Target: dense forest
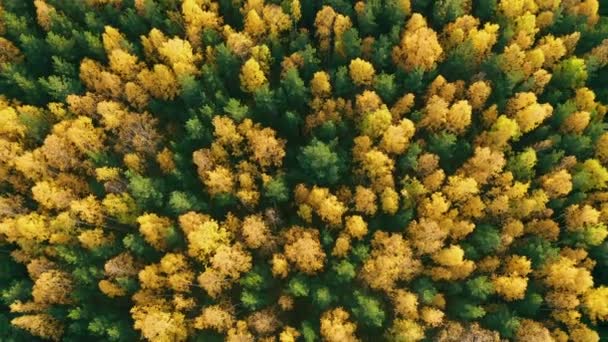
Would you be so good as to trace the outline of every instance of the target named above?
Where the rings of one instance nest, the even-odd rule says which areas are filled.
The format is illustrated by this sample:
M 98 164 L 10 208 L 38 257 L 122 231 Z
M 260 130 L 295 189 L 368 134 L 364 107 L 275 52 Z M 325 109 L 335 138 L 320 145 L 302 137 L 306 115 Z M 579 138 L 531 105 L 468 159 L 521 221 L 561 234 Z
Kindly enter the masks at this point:
M 608 342 L 608 1 L 597 0 L 0 0 L 0 341 L 259 341 L 266 342 L 437 341 Z

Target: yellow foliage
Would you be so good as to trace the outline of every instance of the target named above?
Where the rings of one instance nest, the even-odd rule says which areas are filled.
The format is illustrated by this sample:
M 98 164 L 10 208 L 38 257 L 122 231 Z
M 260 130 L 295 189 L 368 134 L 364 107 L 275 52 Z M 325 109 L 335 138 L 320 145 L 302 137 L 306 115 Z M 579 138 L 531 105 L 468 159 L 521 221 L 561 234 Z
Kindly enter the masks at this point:
M 352 80 L 354 84 L 359 85 L 371 85 L 375 72 L 374 68 L 372 64 L 366 61 L 359 58 L 350 61 L 349 68 L 349 73 Z
M 420 262 L 415 258 L 407 240 L 405 240 L 401 234 L 389 234 L 378 230 L 374 235 L 372 241 L 372 250 L 371 255 L 365 262 L 358 276 L 372 288 L 380 290 L 389 291 L 393 289 L 397 281 L 404 280 L 408 280 L 415 276 L 419 271 L 421 266 Z
M 119 286 L 109 281 L 104 279 L 99 282 L 98 285 L 99 288 L 102 293 L 111 298 L 122 296 L 126 295 L 126 291 Z
M 385 151 L 389 153 L 400 154 L 405 152 L 409 144 L 410 140 L 415 134 L 415 125 L 411 120 L 403 118 L 398 125 L 391 125 L 386 129 L 382 135 L 382 139 L 379 146 Z
M 52 316 L 48 314 L 34 314 L 32 315 L 26 315 L 20 316 L 11 320 L 11 324 L 19 328 L 26 330 L 35 336 L 55 341 L 59 341 L 63 333 L 63 327 L 61 323 Z
M 574 261 L 568 258 L 560 257 L 554 261 L 545 266 L 544 272 L 546 276 L 545 280 L 546 284 L 557 290 L 567 291 L 579 294 L 584 293 L 593 286 L 593 279 L 590 273 L 587 269 L 576 267 Z
M 269 238 L 270 231 L 266 224 L 260 215 L 252 215 L 247 217 L 243 220 L 242 233 L 245 243 L 248 247 L 253 249 L 262 247 L 266 243 Z
M 331 94 L 331 89 L 330 77 L 325 71 L 319 71 L 314 73 L 313 77 L 310 83 L 310 87 L 312 91 L 313 95 L 322 97 L 327 96 Z
M 157 250 L 164 250 L 166 247 L 166 238 L 169 230 L 171 226 L 171 222 L 168 218 L 160 217 L 155 214 L 146 214 L 137 218 L 137 221 L 140 225 L 139 230 L 143 236 L 145 240 Z
M 604 321 L 608 320 L 608 287 L 604 286 L 599 286 L 601 287 L 591 289 L 584 294 L 583 304 L 588 314 L 592 321 L 600 320 Z
M 360 186 L 356 187 L 354 202 L 355 200 L 355 208 L 357 211 L 367 215 L 374 215 L 377 209 L 376 200 L 376 195 L 371 189 Z
M 398 211 L 399 207 L 399 196 L 397 192 L 393 189 L 387 186 L 381 194 L 380 199 L 381 204 L 383 212 L 388 214 L 393 215 Z
M 462 264 L 464 260 L 464 252 L 460 246 L 456 245 L 451 245 L 451 246 L 443 249 L 435 253 L 432 257 L 435 262 L 443 266 L 457 266 Z
M 172 312 L 156 305 L 148 305 L 144 306 L 136 305 L 131 310 L 131 314 L 135 322 L 133 327 L 137 330 L 140 330 L 143 337 L 151 341 L 156 342 L 185 341 L 188 335 L 187 332 L 186 317 L 181 312 Z
M 196 317 L 194 323 L 194 327 L 197 329 L 210 329 L 214 330 L 218 332 L 225 332 L 234 325 L 235 321 L 234 314 L 219 305 L 212 305 L 204 308 L 200 316 Z
M 387 333 L 390 339 L 396 341 L 410 341 L 414 342 L 422 340 L 425 336 L 425 332 L 423 328 L 417 323 L 413 320 L 409 319 L 397 319 L 393 321 L 392 326 L 388 329 Z
M 250 57 L 241 68 L 240 79 L 241 85 L 243 90 L 250 93 L 254 92 L 260 88 L 267 83 L 267 79 L 262 70 L 259 63 L 254 59 Z
M 528 279 L 525 277 L 514 275 L 509 276 L 502 276 L 494 277 L 492 280 L 495 289 L 497 293 L 508 301 L 518 300 L 524 298 L 528 282 Z
M 366 235 L 368 231 L 367 224 L 360 215 L 353 215 L 355 216 L 350 216 L 346 218 L 346 232 L 352 237 L 358 239 L 362 238 Z
M 143 88 L 155 97 L 164 100 L 172 100 L 178 93 L 179 88 L 176 87 L 177 81 L 176 76 L 173 71 L 163 64 L 155 64 L 152 70 L 144 69 L 138 74 L 137 79 Z
M 554 198 L 567 195 L 572 189 L 572 178 L 570 174 L 567 170 L 560 170 L 544 176 L 541 180 L 541 183 L 543 188 L 549 197 Z
M 174 38 L 166 41 L 161 44 L 158 49 L 159 55 L 164 59 L 167 64 L 171 66 L 175 74 L 179 78 L 185 76 L 196 74 L 198 69 L 195 63 L 198 58 L 194 53 L 192 47 L 189 42 L 178 38 Z
M 295 266 L 298 270 L 307 274 L 315 274 L 323 269 L 325 260 L 325 254 L 319 240 L 319 234 L 318 230 L 299 228 L 301 227 L 294 227 L 285 232 L 285 236 L 286 242 L 284 247 L 286 259 Z
M 216 221 L 212 220 L 208 220 L 199 225 L 195 226 L 192 230 L 187 233 L 188 247 L 188 255 L 204 263 L 208 262 L 209 259 L 219 247 L 228 243 L 230 238 L 230 234 L 224 228 L 220 227 Z
M 70 275 L 64 272 L 56 270 L 49 270 L 49 271 L 42 273 L 35 282 L 32 291 L 32 296 L 37 303 L 50 304 L 68 304 L 72 302 L 71 295 L 73 284 Z
M 387 107 L 383 105 L 381 108 L 369 113 L 365 114 L 361 123 L 361 130 L 362 134 L 366 135 L 372 138 L 376 138 L 380 136 L 385 133 L 390 126 L 392 121 L 392 116 Z
M 324 312 L 321 316 L 320 321 L 320 332 L 325 341 L 332 342 L 355 342 L 360 340 L 355 336 L 356 329 L 356 325 L 349 321 L 349 313 L 343 309 L 339 307 Z
M 443 50 L 438 40 L 436 32 L 427 26 L 426 20 L 419 14 L 415 12 L 406 24 L 406 29 L 402 37 L 399 45 L 394 47 L 392 53 L 392 58 L 394 63 L 407 71 L 411 71 L 418 68 L 424 71 L 428 71 L 432 69 L 438 61 L 442 58 Z

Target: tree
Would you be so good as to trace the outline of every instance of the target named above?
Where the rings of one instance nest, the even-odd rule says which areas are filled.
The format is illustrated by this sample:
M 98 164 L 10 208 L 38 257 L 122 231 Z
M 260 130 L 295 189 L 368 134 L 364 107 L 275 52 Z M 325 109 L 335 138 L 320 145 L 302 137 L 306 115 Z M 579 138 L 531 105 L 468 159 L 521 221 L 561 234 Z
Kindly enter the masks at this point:
M 427 27 L 427 23 L 423 16 L 415 12 L 407 23 L 406 29 L 401 39 L 400 45 L 393 48 L 392 57 L 394 63 L 407 71 L 411 71 L 417 68 L 426 71 L 433 69 L 442 56 L 443 50 L 437 38 L 436 32 Z
M 523 299 L 526 291 L 528 279 L 524 277 L 516 276 L 500 276 L 493 279 L 492 282 L 496 293 L 504 297 L 508 301 L 519 299 Z
M 381 327 L 386 319 L 386 315 L 382 308 L 380 302 L 374 298 L 355 291 L 354 296 L 355 305 L 352 310 L 352 311 L 357 320 L 361 322 L 366 325 L 374 327 Z
M 359 86 L 364 85 L 371 85 L 374 77 L 375 71 L 372 64 L 366 61 L 359 58 L 351 60 L 349 67 L 349 73 L 354 84 Z
M 295 265 L 298 270 L 307 274 L 314 274 L 323 269 L 325 260 L 325 254 L 320 244 L 318 231 L 310 229 L 305 229 L 297 227 L 292 227 L 285 234 L 286 241 L 285 248 L 285 255 L 288 261 Z
M 164 196 L 160 189 L 160 185 L 159 181 L 132 173 L 128 174 L 130 179 L 128 187 L 138 205 L 143 208 L 152 208 L 162 206 Z
M 478 276 L 478 277 L 468 280 L 466 284 L 468 290 L 470 294 L 474 297 L 479 299 L 483 301 L 487 300 L 487 298 L 495 292 L 493 284 L 487 276 Z
M 574 175 L 572 180 L 573 184 L 573 188 L 585 192 L 594 189 L 600 189 L 605 188 L 608 181 L 608 171 L 595 159 L 587 159 L 580 167 L 579 171 Z
M 247 216 L 243 221 L 242 233 L 246 245 L 250 248 L 259 248 L 266 243 L 268 239 L 270 234 L 269 229 L 265 223 L 260 216 Z
M 0 321 L 0 341 L 58 340 L 157 341 L 356 341 L 360 340 L 439 341 L 598 341 L 608 339 L 605 279 L 608 275 L 608 136 L 606 132 L 608 61 L 608 11 L 599 0 L 371 0 L 367 1 L 237 0 L 138 0 L 36 1 L 0 0 Z
M 336 144 L 332 143 L 328 144 L 314 138 L 310 143 L 310 144 L 302 148 L 298 157 L 298 161 L 302 169 L 308 174 L 312 175 L 313 179 L 323 185 L 330 185 L 336 183 L 340 178 L 345 166 L 343 161 L 339 154 L 335 151 Z
M 50 270 L 41 274 L 36 281 L 32 289 L 32 296 L 35 302 L 43 304 L 67 304 L 71 303 L 70 293 L 73 288 L 73 284 L 71 278 L 67 273 L 55 270 Z
M 284 180 L 280 177 L 276 177 L 267 182 L 264 186 L 265 190 L 264 196 L 270 200 L 275 202 L 280 203 L 286 202 L 289 198 L 289 194 L 288 189 Z
M 586 81 L 588 76 L 584 60 L 575 57 L 571 57 L 561 62 L 555 69 L 551 82 L 562 88 L 569 89 L 575 89 L 581 87 Z
M 161 250 L 165 250 L 167 247 L 167 239 L 172 228 L 170 219 L 164 217 L 160 217 L 155 214 L 145 214 L 137 218 L 137 221 L 141 227 L 139 229 L 145 240 L 156 249 Z
M 410 319 L 395 319 L 391 328 L 387 332 L 387 337 L 392 340 L 401 341 L 419 341 L 423 339 L 425 335 L 424 330 L 419 324 L 414 321 Z
M 608 299 L 608 288 L 604 286 L 600 286 L 600 287 L 592 289 L 585 293 L 583 304 L 588 312 L 589 317 L 594 321 L 597 320 L 608 320 L 608 312 L 606 308 Z
M 169 340 L 182 341 L 186 339 L 187 335 L 185 324 L 185 318 L 183 313 L 166 311 L 156 306 L 146 306 L 140 307 L 136 306 L 131 311 L 133 317 L 135 321 L 134 325 L 135 329 L 140 330 L 143 336 L 150 340 Z
M 379 231 L 374 234 L 372 241 L 372 252 L 370 257 L 365 262 L 358 276 L 373 289 L 381 289 L 387 291 L 393 289 L 397 281 L 402 280 L 409 280 L 418 273 L 420 265 L 419 261 L 413 257 L 413 252 L 401 235 L 397 234 L 390 235 L 384 232 Z
M 267 81 L 267 80 L 258 62 L 255 59 L 251 58 L 245 62 L 245 63 L 242 67 L 240 77 L 241 86 L 244 91 L 252 93 L 261 88 Z
M 311 90 L 313 95 L 323 97 L 321 96 L 326 96 L 331 94 L 331 89 L 330 76 L 326 72 L 320 71 L 314 73 L 313 77 L 310 83 Z
M 32 315 L 25 315 L 15 318 L 11 322 L 11 324 L 19 328 L 27 330 L 33 335 L 46 339 L 50 339 L 55 341 L 59 341 L 63 333 L 63 328 L 60 322 L 52 317 L 51 315 L 45 314 L 36 314 Z
M 356 329 L 356 325 L 348 320 L 350 315 L 343 309 L 338 307 L 324 312 L 321 317 L 320 322 L 321 327 L 320 330 L 322 337 L 328 341 L 348 341 L 350 342 L 359 341 L 355 334 Z
M 443 0 L 433 3 L 433 9 L 432 16 L 434 24 L 440 27 L 445 25 L 448 23 L 453 21 L 457 18 L 462 16 L 466 12 L 465 6 L 465 2 L 458 0 Z
M 200 260 L 201 261 L 207 261 L 220 246 L 226 244 L 229 238 L 229 233 L 223 228 L 219 226 L 217 222 L 211 220 L 199 223 L 191 229 L 185 228 L 187 234 L 186 236 L 189 243 L 188 246 L 188 254 L 192 257 Z M 185 217 L 182 224 L 182 229 L 184 229 Z
M 178 89 L 175 85 L 177 80 L 175 74 L 168 67 L 163 64 L 155 64 L 152 70 L 144 69 L 138 74 L 137 79 L 144 89 L 151 93 L 154 97 L 165 100 L 172 100 L 178 93 Z

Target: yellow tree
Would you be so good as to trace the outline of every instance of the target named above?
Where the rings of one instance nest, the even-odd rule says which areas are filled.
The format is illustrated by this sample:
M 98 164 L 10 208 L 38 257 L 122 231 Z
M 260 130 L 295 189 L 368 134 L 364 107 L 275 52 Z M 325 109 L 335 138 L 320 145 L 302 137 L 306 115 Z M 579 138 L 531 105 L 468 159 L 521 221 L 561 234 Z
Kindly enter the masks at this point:
M 601 287 L 591 289 L 584 294 L 583 304 L 588 314 L 592 321 L 596 322 L 597 320 L 608 321 L 608 287 L 604 286 L 599 286 Z
M 572 178 L 570 174 L 567 170 L 560 170 L 546 175 L 541 178 L 541 184 L 543 188 L 549 197 L 554 198 L 564 196 L 568 194 L 572 189 Z
M 467 176 L 472 178 L 480 185 L 486 184 L 490 178 L 496 176 L 503 168 L 506 162 L 502 153 L 501 152 L 493 151 L 486 147 L 477 147 L 472 157 L 466 161 L 464 165 L 460 168 L 460 172 Z
M 258 163 L 263 168 L 274 166 L 278 167 L 282 165 L 282 161 L 285 155 L 285 140 L 277 138 L 274 130 L 270 128 L 262 128 L 258 125 L 251 126 L 251 121 L 247 118 L 239 127 L 246 137 L 249 144 L 249 149 L 251 153 L 250 159 Z
M 32 334 L 32 335 L 40 337 L 44 339 L 49 339 L 55 341 L 59 341 L 63 333 L 63 327 L 60 321 L 59 321 L 48 314 L 33 314 L 29 315 L 24 315 L 11 320 L 11 324 L 18 328 L 26 330 Z
M 243 238 L 247 247 L 255 249 L 263 246 L 267 242 L 270 237 L 270 231 L 268 227 L 260 215 L 252 215 L 247 217 L 243 220 L 242 231 Z
M 320 50 L 324 52 L 328 51 L 331 45 L 331 37 L 333 29 L 333 25 L 336 15 L 335 11 L 329 6 L 323 6 L 322 9 L 317 12 L 314 23 L 316 35 L 319 40 L 319 44 Z
M 136 305 L 131 310 L 131 314 L 134 320 L 134 328 L 141 331 L 143 337 L 151 341 L 163 342 L 164 341 L 185 341 L 188 335 L 187 331 L 186 318 L 183 313 L 173 311 L 158 305 Z
M 191 44 L 187 41 L 175 37 L 164 42 L 158 47 L 158 52 L 165 62 L 172 67 L 173 71 L 178 78 L 185 76 L 196 74 L 198 69 L 196 62 L 201 58 L 194 53 Z
M 199 47 L 201 44 L 201 38 L 203 30 L 207 28 L 212 29 L 218 29 L 222 23 L 222 18 L 219 14 L 219 7 L 217 3 L 212 1 L 202 2 L 195 0 L 184 0 L 181 5 L 182 13 L 186 28 L 186 34 L 191 44 L 195 47 Z
M 188 255 L 202 262 L 208 262 L 210 257 L 212 256 L 219 247 L 228 243 L 230 238 L 230 234 L 224 227 L 220 227 L 216 221 L 212 220 L 207 220 L 194 226 L 191 230 L 187 231 L 188 251 Z M 183 229 L 184 227 L 184 221 L 180 220 Z
M 245 31 L 252 37 L 257 39 L 263 36 L 266 30 L 264 20 L 260 16 L 256 10 L 252 9 L 246 14 L 245 18 L 244 27 Z
M 234 313 L 230 311 L 230 310 L 219 305 L 211 305 L 203 308 L 201 315 L 196 317 L 194 323 L 194 327 L 197 329 L 210 329 L 214 330 L 218 332 L 225 332 L 234 325 L 235 321 Z
M 403 280 L 409 280 L 421 271 L 421 262 L 415 258 L 407 240 L 405 240 L 401 234 L 389 234 L 378 230 L 374 235 L 372 241 L 372 249 L 371 256 L 365 262 L 359 274 L 360 278 L 373 289 L 388 291 L 393 289 L 398 281 Z
M 406 28 L 399 45 L 394 47 L 392 53 L 393 62 L 400 67 L 408 71 L 416 69 L 420 69 L 424 71 L 428 71 L 435 67 L 437 61 L 441 59 L 443 54 L 443 50 L 438 40 L 436 32 L 427 26 L 427 22 L 421 14 L 414 13 L 407 23 Z
M 411 319 L 397 319 L 393 321 L 391 327 L 387 331 L 387 336 L 390 340 L 399 341 L 411 341 L 415 342 L 424 339 L 425 335 L 424 328 L 415 321 Z
M 449 233 L 449 231 L 439 226 L 437 222 L 433 220 L 424 218 L 421 218 L 417 221 L 413 221 L 408 227 L 407 233 L 414 247 L 422 254 L 433 253 L 441 249 Z
M 32 289 L 32 296 L 37 303 L 50 304 L 68 304 L 72 302 L 71 298 L 71 293 L 73 288 L 73 284 L 70 275 L 64 272 L 56 270 L 50 270 L 41 274 L 36 281 Z
M 172 100 L 178 93 L 179 87 L 177 87 L 177 80 L 173 71 L 163 64 L 155 64 L 152 70 L 144 69 L 138 74 L 137 78 L 142 87 L 155 97 L 164 100 Z
M 355 333 L 357 328 L 355 324 L 349 321 L 349 313 L 343 309 L 339 307 L 327 311 L 322 314 L 320 320 L 320 331 L 323 338 L 329 342 L 354 342 L 359 341 Z
M 250 57 L 241 68 L 240 78 L 241 86 L 244 91 L 252 93 L 259 89 L 268 82 L 259 63 L 254 59 Z
M 492 278 L 492 282 L 497 293 L 508 301 L 518 300 L 524 298 L 528 282 L 527 277 L 518 276 L 516 275 L 510 275 L 506 276 L 499 276 Z
M 319 240 L 319 230 L 307 229 L 299 227 L 293 227 L 286 231 L 284 235 L 285 239 L 285 244 L 284 246 L 286 259 L 293 264 L 299 270 L 307 274 L 314 274 L 323 269 L 325 260 L 325 254 Z
M 352 80 L 354 84 L 361 86 L 366 85 L 371 85 L 375 72 L 374 68 L 372 64 L 366 61 L 359 58 L 350 61 L 349 68 L 349 73 Z
M 386 152 L 396 154 L 401 154 L 405 152 L 410 142 L 415 133 L 415 124 L 410 120 L 405 118 L 400 121 L 398 125 L 391 125 L 386 129 L 382 135 L 382 139 L 379 146 Z
M 519 126 L 522 133 L 527 133 L 540 125 L 547 117 L 551 116 L 553 109 L 550 104 L 541 104 L 537 103 L 537 99 L 534 93 L 518 93 L 508 101 L 507 106 L 506 113 L 515 119 Z
M 171 228 L 171 223 L 170 219 L 164 217 L 160 217 L 157 215 L 152 213 L 150 214 L 145 214 L 136 218 L 140 226 L 139 229 L 145 240 L 157 250 L 164 250 L 166 247 L 166 239 Z
M 314 73 L 312 80 L 310 82 L 310 87 L 313 95 L 321 97 L 327 96 L 331 94 L 331 84 L 329 75 L 323 71 L 319 71 Z

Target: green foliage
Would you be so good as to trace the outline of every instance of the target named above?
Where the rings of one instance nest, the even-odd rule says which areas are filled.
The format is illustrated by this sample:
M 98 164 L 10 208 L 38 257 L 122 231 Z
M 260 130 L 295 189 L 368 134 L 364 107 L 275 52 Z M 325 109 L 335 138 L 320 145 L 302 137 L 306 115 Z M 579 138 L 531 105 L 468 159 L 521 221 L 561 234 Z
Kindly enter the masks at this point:
M 129 179 L 130 179 L 128 187 L 130 192 L 140 207 L 145 208 L 151 208 L 160 207 L 163 202 L 163 193 L 160 191 L 161 187 L 161 183 L 157 180 L 156 180 L 136 174 L 132 173 L 128 174 Z
M 494 292 L 494 288 L 492 283 L 487 276 L 478 276 L 467 281 L 466 284 L 467 289 L 471 296 L 483 301 L 487 300 L 489 296 L 491 296 Z
M 386 318 L 386 314 L 383 309 L 380 301 L 374 297 L 366 295 L 355 290 L 354 297 L 354 303 L 352 311 L 358 321 L 365 325 L 379 328 L 383 325 Z
M 516 179 L 524 181 L 529 181 L 535 176 L 535 172 L 534 168 L 537 160 L 536 152 L 532 149 L 528 149 L 516 154 L 508 160 L 506 168 L 507 170 L 511 171 Z
M 279 203 L 283 203 L 289 201 L 289 192 L 288 188 L 284 179 L 280 177 L 278 177 L 271 180 L 265 184 L 264 189 L 265 189 L 264 193 L 264 197 L 273 202 Z
M 489 254 L 497 250 L 501 243 L 500 232 L 495 226 L 488 224 L 478 224 L 473 232 L 467 239 L 468 244 L 466 246 L 472 248 L 464 250 L 466 251 L 467 258 L 475 259 Z
M 287 292 L 296 297 L 304 297 L 309 295 L 310 289 L 308 282 L 306 278 L 298 275 L 290 279 L 287 285 Z
M 608 180 L 606 134 L 608 9 L 601 0 L 596 14 L 593 1 L 532 2 L 487 0 L 245 1 L 154 0 L 0 1 L 0 341 L 216 341 L 244 339 L 287 340 L 296 328 L 295 341 L 437 340 L 447 332 L 452 340 L 466 340 L 480 328 L 480 336 L 495 330 L 502 340 L 518 340 L 522 319 L 532 319 L 552 331 L 559 327 L 576 340 L 574 328 L 557 319 L 562 310 L 549 297 L 559 292 L 576 293 L 581 304 L 567 312 L 605 340 L 608 336 L 601 303 L 589 303 L 588 291 L 608 285 L 608 253 L 606 207 Z M 507 263 L 515 254 L 531 261 L 523 298 L 506 298 L 512 284 L 499 282 L 519 266 Z M 348 67 L 357 57 L 373 65 L 371 83 L 353 84 L 358 72 Z M 567 169 L 573 190 L 556 195 L 549 176 Z M 473 107 L 470 124 L 459 128 L 463 113 L 449 108 L 465 100 Z M 416 302 L 418 316 L 403 315 L 396 294 Z M 329 87 L 313 92 L 309 89 L 316 71 L 329 75 Z M 144 213 L 158 216 L 164 224 L 144 227 L 135 220 Z M 533 128 L 520 136 L 504 123 L 505 116 L 521 129 L 531 119 Z M 391 113 L 382 120 L 365 120 L 367 114 L 385 106 Z M 435 325 L 425 313 L 430 307 L 444 314 L 442 325 Z M 574 219 L 565 214 L 570 206 L 594 208 Z M 488 99 L 470 86 L 481 80 L 490 86 Z M 430 107 L 432 96 L 442 97 L 448 108 Z M 459 322 L 465 329 L 460 337 L 445 322 Z M 405 118 L 414 123 L 412 136 L 404 139 Z M 217 125 L 216 116 L 229 117 L 236 125 Z M 554 108 L 546 119 L 536 103 Z M 545 267 L 572 258 L 571 267 Z M 321 320 L 336 308 L 343 317 Z M 431 59 L 429 52 L 439 44 L 441 53 Z M 242 68 L 252 58 L 260 68 Z M 579 120 L 579 112 L 589 112 L 589 122 Z M 205 308 L 221 309 L 207 318 Z
M 376 76 L 374 80 L 374 89 L 382 99 L 388 103 L 393 103 L 396 98 L 398 94 L 398 90 L 395 81 L 395 76 L 392 74 L 381 74 Z
M 492 312 L 488 312 L 483 321 L 489 328 L 497 331 L 503 336 L 510 338 L 514 337 L 515 334 L 520 325 L 519 318 L 512 313 L 506 306 L 499 306 L 496 311 Z
M 335 184 L 340 178 L 345 166 L 343 161 L 339 155 L 335 150 L 336 143 L 332 143 L 328 144 L 318 140 L 313 139 L 310 144 L 302 148 L 300 153 L 298 156 L 298 161 L 304 173 L 309 176 L 311 180 L 319 184 L 327 185 Z
M 569 89 L 575 89 L 584 85 L 588 76 L 584 60 L 576 57 L 572 57 L 562 61 L 556 68 L 551 81 L 560 88 Z
M 441 0 L 433 2 L 433 6 L 432 17 L 433 21 L 436 26 L 441 27 L 461 16 L 465 13 L 466 2 L 462 0 Z
M 335 300 L 330 291 L 329 288 L 325 287 L 321 287 L 316 289 L 315 289 L 312 294 L 312 301 L 315 306 L 320 309 L 323 310 L 329 307 L 334 300 Z
M 335 278 L 336 282 L 341 283 L 347 283 L 353 280 L 356 276 L 356 269 L 354 264 L 346 260 L 342 260 L 334 265 L 333 264 L 332 269 L 335 274 Z

